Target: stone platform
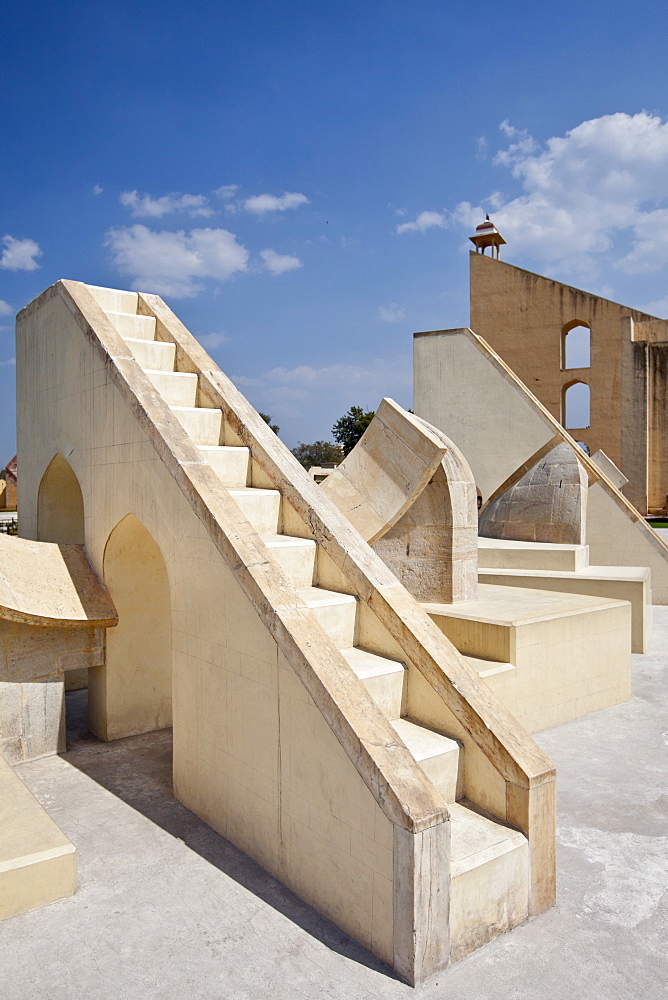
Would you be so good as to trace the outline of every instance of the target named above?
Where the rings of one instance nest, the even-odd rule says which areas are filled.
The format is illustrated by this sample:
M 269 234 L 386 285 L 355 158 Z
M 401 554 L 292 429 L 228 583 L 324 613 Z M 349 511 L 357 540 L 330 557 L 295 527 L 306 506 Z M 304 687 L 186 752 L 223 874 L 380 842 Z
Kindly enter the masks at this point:
M 630 606 L 628 602 L 581 595 L 481 584 L 477 601 L 449 605 L 423 604 L 430 616 L 444 633 L 465 656 L 529 732 L 554 726 L 627 699 L 630 694 Z
M 646 652 L 651 628 L 651 572 L 648 567 L 640 566 L 589 565 L 589 546 L 503 540 L 479 537 L 478 542 L 479 564 L 479 581 L 484 583 L 587 595 L 629 601 L 632 608 L 632 652 Z
M 74 894 L 77 878 L 76 849 L 29 791 L 15 772 L 0 754 L 0 921 Z

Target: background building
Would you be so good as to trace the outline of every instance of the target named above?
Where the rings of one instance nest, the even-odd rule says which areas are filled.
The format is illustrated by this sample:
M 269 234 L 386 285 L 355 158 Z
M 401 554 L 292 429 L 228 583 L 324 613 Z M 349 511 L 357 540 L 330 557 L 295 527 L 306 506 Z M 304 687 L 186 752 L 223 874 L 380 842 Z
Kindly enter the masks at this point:
M 593 454 L 601 448 L 629 480 L 623 493 L 643 514 L 666 512 L 668 485 L 668 414 L 666 409 L 668 369 L 668 322 L 473 251 L 470 256 L 470 326 L 493 348 L 558 421 Z

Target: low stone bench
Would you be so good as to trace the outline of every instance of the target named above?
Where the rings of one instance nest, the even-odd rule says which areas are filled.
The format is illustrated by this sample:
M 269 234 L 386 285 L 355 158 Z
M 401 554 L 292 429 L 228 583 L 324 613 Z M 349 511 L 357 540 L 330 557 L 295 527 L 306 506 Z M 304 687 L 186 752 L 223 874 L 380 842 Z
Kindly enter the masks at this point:
M 4 919 L 71 895 L 76 891 L 77 850 L 32 795 L 9 764 L 0 755 L 0 919 Z

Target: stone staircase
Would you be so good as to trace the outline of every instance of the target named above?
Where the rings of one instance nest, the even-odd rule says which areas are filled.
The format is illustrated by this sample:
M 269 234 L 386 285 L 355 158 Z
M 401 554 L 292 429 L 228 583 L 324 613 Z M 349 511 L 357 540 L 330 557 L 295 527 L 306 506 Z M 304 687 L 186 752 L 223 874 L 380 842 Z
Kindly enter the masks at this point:
M 398 741 L 405 746 L 447 803 L 451 820 L 450 902 L 451 956 L 454 960 L 470 951 L 472 939 L 480 943 L 524 920 L 529 911 L 529 854 L 526 836 L 464 799 L 464 750 L 461 742 L 424 724 L 407 714 L 407 665 L 396 658 L 396 644 L 390 639 L 386 642 L 376 634 L 366 647 L 368 636 L 359 601 L 336 568 L 279 491 L 252 462 L 250 452 L 226 422 L 223 413 L 199 396 L 197 372 L 178 370 L 177 344 L 156 340 L 156 318 L 137 314 L 137 294 L 87 286 L 150 380 L 264 543 L 268 556 L 277 563 L 393 727 Z

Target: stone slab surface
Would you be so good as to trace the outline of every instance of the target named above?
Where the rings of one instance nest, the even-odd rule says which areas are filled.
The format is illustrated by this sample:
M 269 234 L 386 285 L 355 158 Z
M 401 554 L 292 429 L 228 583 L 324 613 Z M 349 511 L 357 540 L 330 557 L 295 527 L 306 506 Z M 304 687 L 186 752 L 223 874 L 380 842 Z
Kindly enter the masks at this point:
M 0 535 L 0 618 L 20 623 L 35 624 L 39 626 L 86 627 L 93 625 L 107 626 L 117 624 L 117 615 L 108 593 L 97 577 L 88 560 L 83 546 L 33 541 L 26 538 Z
M 7 762 L 0 756 L 0 921 L 26 911 L 72 894 L 76 886 L 76 849 L 33 796 Z
M 478 601 L 456 603 L 448 605 L 423 602 L 422 606 L 428 613 L 472 621 L 487 622 L 506 626 L 518 625 L 571 615 L 584 614 L 591 611 L 621 604 L 615 600 L 587 595 L 509 587 L 491 584 L 480 584 Z
M 634 652 L 646 652 L 646 645 L 651 626 L 651 573 L 647 567 L 596 567 L 572 573 L 550 570 L 479 569 L 479 578 L 482 582 L 496 585 L 591 595 L 630 602 L 632 610 L 632 648 Z
M 555 908 L 484 947 L 416 991 L 397 981 L 381 964 L 170 798 L 170 733 L 166 732 L 104 744 L 80 737 L 70 753 L 21 765 L 21 776 L 80 852 L 80 887 L 74 898 L 4 921 L 0 929 L 0 963 L 3 1000 L 64 1000 L 163 997 L 289 1000 L 391 1000 L 418 997 L 422 1000 L 629 1000 L 664 1000 L 668 966 L 665 943 L 668 930 L 668 798 L 667 793 L 668 607 L 654 607 L 655 627 L 649 654 L 635 656 L 633 700 L 541 734 L 537 740 L 558 768 L 558 902 Z

